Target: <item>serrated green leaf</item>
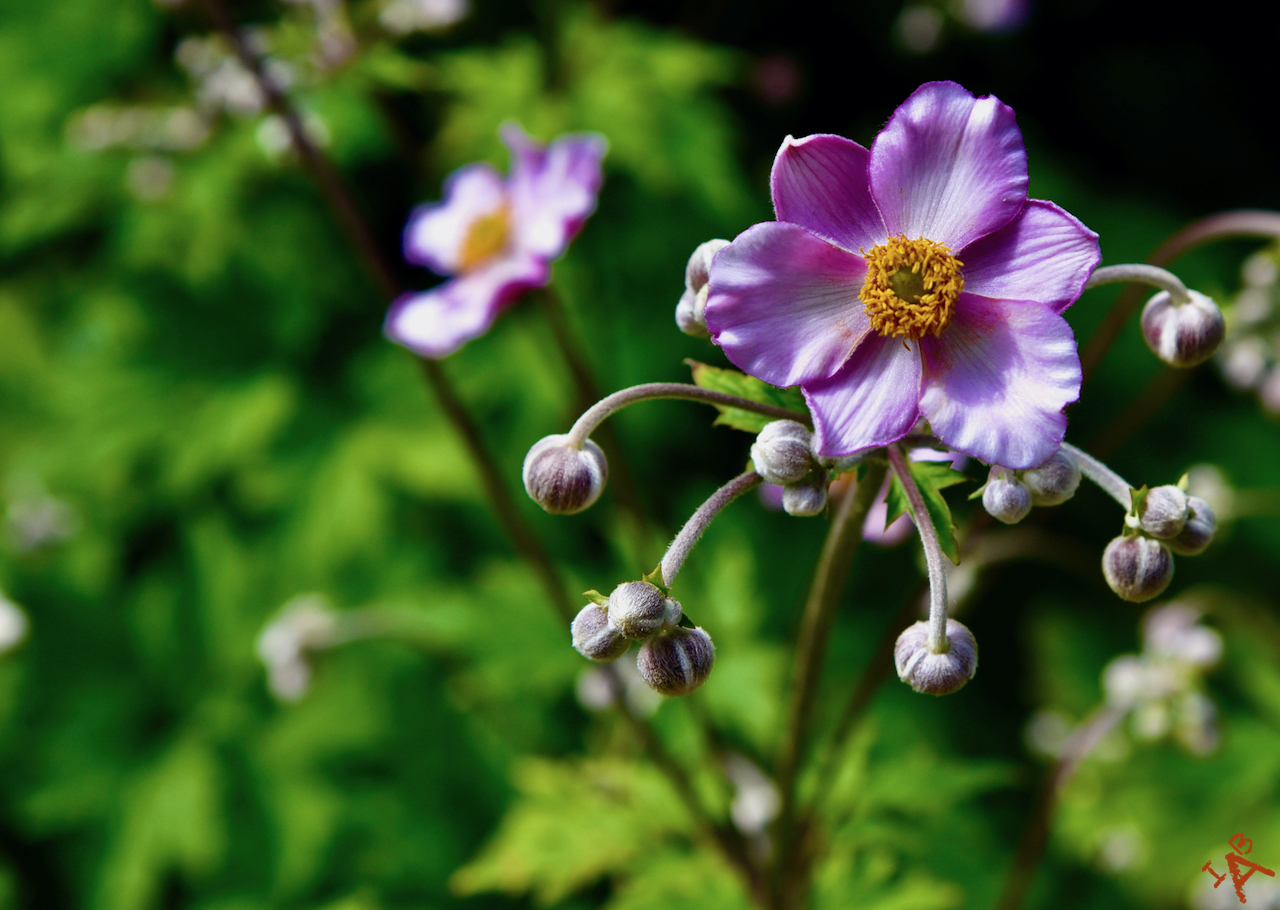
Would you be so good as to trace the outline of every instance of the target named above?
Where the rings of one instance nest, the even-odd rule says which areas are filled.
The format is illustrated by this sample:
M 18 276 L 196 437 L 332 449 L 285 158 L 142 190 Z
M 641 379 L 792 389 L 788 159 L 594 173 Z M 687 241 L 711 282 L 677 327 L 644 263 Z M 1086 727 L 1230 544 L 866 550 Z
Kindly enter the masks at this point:
M 642 580 L 654 585 L 664 592 L 667 590 L 663 580 L 662 569 L 662 565 L 660 562 L 651 572 L 643 575 Z
M 920 490 L 937 533 L 942 550 L 953 564 L 959 564 L 958 547 L 954 536 L 955 524 L 948 505 L 940 492 L 944 488 L 965 482 L 971 482 L 971 478 L 952 468 L 947 463 L 933 462 L 917 462 L 907 459 L 907 465 Z M 894 474 L 887 500 L 886 527 L 905 512 L 911 511 L 909 502 L 898 478 Z
M 798 387 L 784 389 L 770 385 L 739 371 L 716 367 L 689 359 L 684 362 L 690 366 L 694 383 L 702 388 L 733 395 L 763 404 L 795 411 L 797 421 L 810 422 L 807 406 Z M 714 423 L 753 433 L 759 433 L 773 418 L 736 408 L 716 406 L 720 413 Z

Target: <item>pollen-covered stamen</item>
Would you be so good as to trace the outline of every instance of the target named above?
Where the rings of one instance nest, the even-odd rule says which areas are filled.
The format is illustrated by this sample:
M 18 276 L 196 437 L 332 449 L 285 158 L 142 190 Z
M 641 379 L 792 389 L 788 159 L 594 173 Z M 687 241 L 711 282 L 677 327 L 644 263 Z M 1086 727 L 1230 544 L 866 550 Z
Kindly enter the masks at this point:
M 507 209 L 503 207 L 475 219 L 470 225 L 459 249 L 458 262 L 458 272 L 465 272 L 493 257 L 505 247 L 510 229 L 510 219 Z
M 950 323 L 956 301 L 965 284 L 959 268 L 964 264 L 953 256 L 947 246 L 924 238 L 910 240 L 901 234 L 890 238 L 868 251 L 862 250 L 867 266 L 865 281 L 859 295 L 872 326 L 879 334 L 917 340 L 927 334 L 938 336 Z

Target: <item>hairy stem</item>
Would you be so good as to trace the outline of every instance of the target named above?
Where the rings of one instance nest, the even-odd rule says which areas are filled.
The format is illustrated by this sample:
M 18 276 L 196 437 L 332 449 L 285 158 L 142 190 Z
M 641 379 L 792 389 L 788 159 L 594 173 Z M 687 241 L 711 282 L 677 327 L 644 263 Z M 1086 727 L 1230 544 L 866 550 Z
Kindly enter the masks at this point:
M 1119 475 L 1103 463 L 1079 448 L 1063 441 L 1061 448 L 1075 459 L 1082 473 L 1096 484 L 1122 506 L 1127 511 L 1132 507 L 1131 486 Z
M 1084 290 L 1110 283 L 1140 283 L 1156 287 L 1169 292 L 1174 303 L 1179 304 L 1189 301 L 1187 289 L 1181 280 L 1171 272 L 1152 264 L 1121 264 L 1096 269 L 1084 285 Z
M 930 601 L 928 646 L 933 654 L 945 654 L 949 649 L 946 632 L 947 628 L 947 594 L 944 555 L 931 517 L 922 494 L 911 473 L 905 457 L 898 445 L 891 445 L 887 450 L 891 467 L 908 499 L 924 550 L 929 579 Z
M 760 485 L 764 479 L 754 471 L 748 471 L 732 480 L 720 488 L 698 508 L 686 523 L 668 548 L 661 562 L 662 580 L 668 589 L 672 586 L 687 557 L 706 529 L 720 512 L 738 497 Z

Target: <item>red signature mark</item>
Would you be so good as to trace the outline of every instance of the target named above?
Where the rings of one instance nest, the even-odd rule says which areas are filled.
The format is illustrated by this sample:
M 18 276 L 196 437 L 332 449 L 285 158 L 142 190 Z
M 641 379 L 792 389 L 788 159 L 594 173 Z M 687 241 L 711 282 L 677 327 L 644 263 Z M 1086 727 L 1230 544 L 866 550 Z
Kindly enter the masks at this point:
M 1230 875 L 1237 895 L 1241 903 L 1247 903 L 1243 885 L 1255 871 L 1274 877 L 1276 873 L 1244 858 L 1252 849 L 1252 841 L 1244 837 L 1243 833 L 1237 833 L 1230 839 L 1229 844 L 1236 853 L 1227 853 L 1224 857 L 1229 870 L 1228 874 L 1218 874 L 1211 868 L 1211 862 L 1206 862 L 1201 871 L 1208 871 L 1216 880 L 1213 887 L 1217 888 Z M 1247 871 L 1242 872 L 1247 867 Z

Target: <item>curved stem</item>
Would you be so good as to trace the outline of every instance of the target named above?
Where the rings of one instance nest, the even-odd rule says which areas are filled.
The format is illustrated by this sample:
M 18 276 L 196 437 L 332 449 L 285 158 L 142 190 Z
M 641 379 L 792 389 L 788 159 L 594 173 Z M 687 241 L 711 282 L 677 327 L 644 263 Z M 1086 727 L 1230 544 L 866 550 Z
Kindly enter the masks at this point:
M 706 529 L 722 510 L 741 495 L 760 485 L 764 479 L 754 471 L 748 471 L 721 487 L 697 509 L 684 525 L 663 556 L 661 567 L 663 583 L 669 589 L 673 584 L 687 557 Z
M 580 448 L 597 426 L 615 412 L 629 405 L 640 401 L 658 399 L 683 399 L 730 407 L 749 411 L 778 419 L 792 419 L 809 425 L 811 419 L 806 415 L 693 385 L 680 383 L 648 383 L 627 388 L 611 394 L 595 404 L 579 417 L 568 434 L 568 444 Z
M 1157 266 L 1146 264 L 1121 264 L 1096 269 L 1084 285 L 1084 290 L 1110 283 L 1141 283 L 1153 286 L 1169 292 L 1173 303 L 1180 304 L 1188 302 L 1188 292 L 1182 281 L 1174 274 Z
M 1131 487 L 1129 483 L 1102 462 L 1080 449 L 1064 441 L 1060 447 L 1075 459 L 1082 473 L 1100 487 L 1127 511 L 1132 507 Z
M 944 654 L 950 649 L 946 634 L 947 624 L 947 594 L 944 556 L 934 526 L 923 497 L 912 475 L 900 448 L 892 444 L 887 450 L 890 464 L 906 495 L 911 507 L 924 549 L 929 578 L 930 602 L 928 647 L 933 654 Z

